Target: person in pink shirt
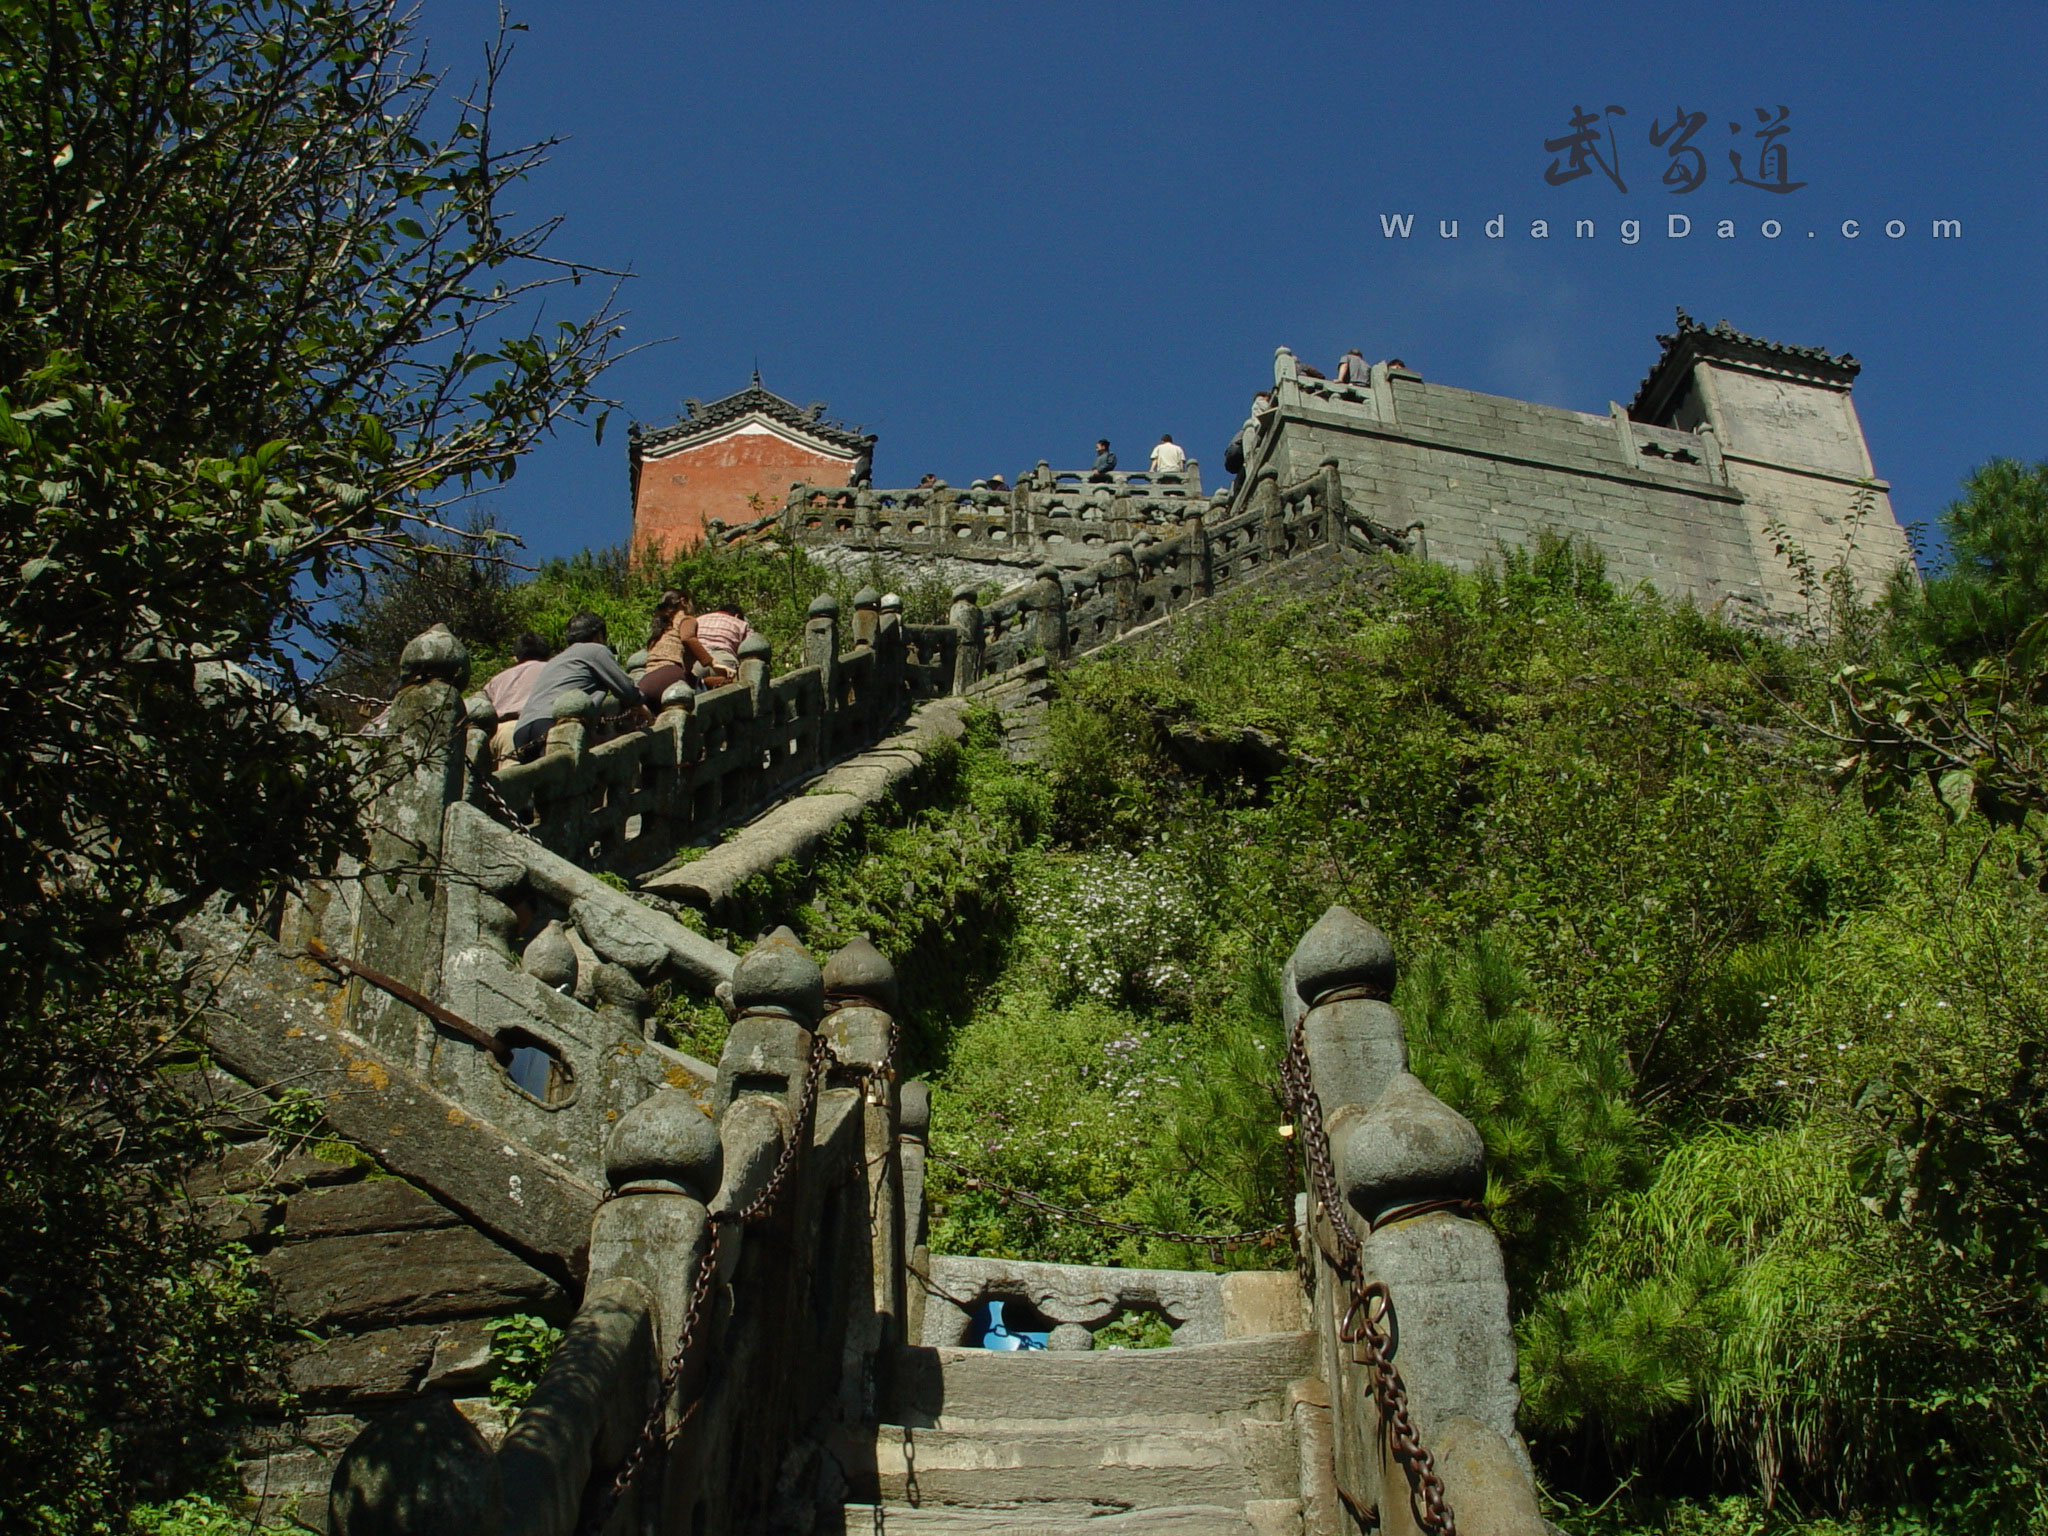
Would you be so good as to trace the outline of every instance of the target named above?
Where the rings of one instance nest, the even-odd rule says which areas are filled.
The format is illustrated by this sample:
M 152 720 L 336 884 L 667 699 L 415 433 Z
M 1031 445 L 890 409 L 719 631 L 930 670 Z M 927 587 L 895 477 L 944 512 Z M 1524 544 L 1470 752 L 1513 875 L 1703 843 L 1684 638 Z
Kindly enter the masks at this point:
M 493 754 L 501 760 L 510 755 L 512 733 L 537 680 L 552 652 L 546 640 L 528 631 L 516 638 L 513 648 L 514 661 L 484 684 L 482 691 L 496 713 L 497 723 L 492 742 Z
M 720 686 L 736 677 L 739 647 L 754 633 L 737 604 L 723 604 L 698 617 L 696 635 L 709 652 L 713 665 L 703 676 L 708 686 Z

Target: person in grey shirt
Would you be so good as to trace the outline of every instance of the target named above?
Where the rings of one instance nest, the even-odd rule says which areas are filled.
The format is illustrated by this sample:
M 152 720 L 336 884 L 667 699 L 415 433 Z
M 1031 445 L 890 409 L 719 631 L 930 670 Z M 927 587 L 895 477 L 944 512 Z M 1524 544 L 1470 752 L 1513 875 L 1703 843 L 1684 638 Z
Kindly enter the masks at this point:
M 564 649 L 550 660 L 536 679 L 513 735 L 513 756 L 523 762 L 539 755 L 553 721 L 555 700 L 569 691 L 611 695 L 627 708 L 628 719 L 646 715 L 636 683 L 623 669 L 609 646 L 606 622 L 599 615 L 583 610 L 570 618 L 564 630 Z

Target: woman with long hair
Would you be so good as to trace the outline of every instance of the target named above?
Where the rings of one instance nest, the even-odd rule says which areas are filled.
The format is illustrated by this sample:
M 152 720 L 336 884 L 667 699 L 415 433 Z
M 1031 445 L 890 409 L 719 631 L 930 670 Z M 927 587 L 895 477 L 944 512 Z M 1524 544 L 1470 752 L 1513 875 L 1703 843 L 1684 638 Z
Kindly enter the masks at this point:
M 716 665 L 697 634 L 697 623 L 686 595 L 672 589 L 662 593 L 654 611 L 647 651 L 647 668 L 639 679 L 640 694 L 651 708 L 658 708 L 663 693 L 674 683 L 691 681 L 691 661 L 708 670 Z

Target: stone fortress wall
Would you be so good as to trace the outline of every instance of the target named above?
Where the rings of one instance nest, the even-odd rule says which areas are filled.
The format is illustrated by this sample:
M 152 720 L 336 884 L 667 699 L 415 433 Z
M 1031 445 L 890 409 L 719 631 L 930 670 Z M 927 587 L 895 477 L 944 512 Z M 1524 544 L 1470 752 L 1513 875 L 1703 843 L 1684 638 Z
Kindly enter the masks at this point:
M 1749 619 L 1803 617 L 1810 601 L 1788 556 L 1803 552 L 1818 572 L 1844 565 L 1868 594 L 1913 558 L 1869 453 L 1851 397 L 1857 360 L 1700 324 L 1683 312 L 1631 403 L 1596 415 L 1428 382 L 1397 361 L 1376 363 L 1359 385 L 1311 377 L 1286 347 L 1276 353 L 1272 394 L 1260 397 L 1243 437 L 1247 464 L 1233 484 L 1204 495 L 1197 463 L 1178 480 L 1121 472 L 1100 483 L 1082 471 L 1052 471 L 1043 461 L 1012 488 L 793 485 L 782 508 L 738 527 L 713 522 L 708 537 L 729 545 L 776 533 L 833 565 L 910 562 L 961 583 L 1016 580 L 1040 564 L 1072 571 L 1120 543 L 1163 539 L 1240 516 L 1256 497 L 1262 469 L 1295 482 L 1334 462 L 1347 509 L 1389 532 L 1418 534 L 1416 552 L 1466 570 L 1494 557 L 1501 545 L 1532 547 L 1545 532 L 1583 539 L 1601 552 L 1611 577 Z

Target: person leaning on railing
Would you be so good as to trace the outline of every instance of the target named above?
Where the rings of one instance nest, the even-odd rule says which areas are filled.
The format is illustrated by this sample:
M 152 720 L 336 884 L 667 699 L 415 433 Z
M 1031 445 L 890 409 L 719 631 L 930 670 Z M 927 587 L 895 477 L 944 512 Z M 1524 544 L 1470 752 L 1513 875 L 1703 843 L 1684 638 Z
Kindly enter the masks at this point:
M 622 668 L 608 644 L 606 621 L 594 613 L 583 611 L 573 615 L 564 629 L 564 649 L 547 663 L 533 683 L 532 689 L 513 736 L 514 757 L 527 762 L 541 754 L 554 718 L 556 700 L 574 690 L 616 701 L 611 721 L 614 730 L 645 724 L 649 717 L 638 687 Z
M 553 650 L 541 636 L 528 632 L 518 636 L 513 645 L 514 663 L 492 676 L 483 686 L 482 693 L 496 711 L 496 725 L 490 746 L 495 758 L 501 761 L 513 754 L 513 739 L 519 719 Z
M 707 680 L 719 674 L 718 664 L 700 636 L 700 621 L 692 614 L 689 600 L 679 591 L 664 591 L 656 606 L 646 655 L 647 665 L 639 680 L 639 696 L 650 709 L 658 707 L 663 693 L 676 682 L 693 681 L 693 665 Z
M 706 688 L 723 686 L 737 675 L 739 649 L 754 632 L 738 605 L 729 603 L 720 605 L 696 619 L 696 634 L 707 651 L 710 665 L 700 673 Z

